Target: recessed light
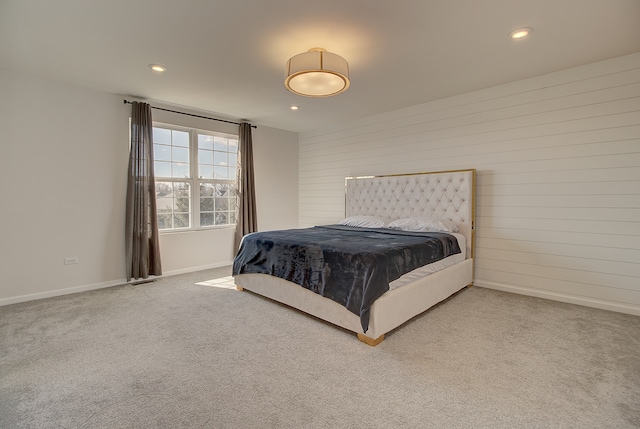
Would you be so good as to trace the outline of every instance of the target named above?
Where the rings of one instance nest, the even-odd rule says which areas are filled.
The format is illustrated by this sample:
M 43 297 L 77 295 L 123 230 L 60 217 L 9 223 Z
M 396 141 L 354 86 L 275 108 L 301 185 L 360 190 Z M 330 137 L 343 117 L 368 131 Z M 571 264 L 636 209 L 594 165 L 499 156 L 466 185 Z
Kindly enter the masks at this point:
M 510 37 L 513 39 L 521 39 L 527 37 L 533 30 L 532 28 L 526 27 L 525 28 L 521 28 L 514 31 L 510 33 Z
M 154 71 L 156 72 L 160 72 L 160 73 L 165 71 L 168 69 L 164 66 L 159 64 L 150 64 L 149 67 L 150 68 Z
M 293 105 L 289 108 L 292 110 L 298 110 L 299 108 L 299 106 L 295 105 Z

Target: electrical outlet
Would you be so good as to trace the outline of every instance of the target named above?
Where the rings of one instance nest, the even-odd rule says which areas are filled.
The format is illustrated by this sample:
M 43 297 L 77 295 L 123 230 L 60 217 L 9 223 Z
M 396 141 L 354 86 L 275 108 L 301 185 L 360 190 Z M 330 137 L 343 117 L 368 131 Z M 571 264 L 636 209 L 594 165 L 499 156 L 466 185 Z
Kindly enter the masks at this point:
M 72 257 L 65 257 L 64 259 L 64 263 L 65 265 L 78 264 L 79 262 L 79 258 L 76 256 Z

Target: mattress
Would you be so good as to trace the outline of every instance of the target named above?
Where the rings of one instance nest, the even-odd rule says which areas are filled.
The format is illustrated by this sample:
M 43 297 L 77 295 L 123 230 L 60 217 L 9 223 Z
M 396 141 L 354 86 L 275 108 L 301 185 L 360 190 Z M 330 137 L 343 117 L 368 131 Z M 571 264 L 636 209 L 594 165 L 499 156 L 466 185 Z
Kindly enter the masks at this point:
M 245 236 L 234 262 L 232 274 L 269 274 L 293 282 L 340 304 L 361 318 L 363 330 L 367 330 L 370 306 L 389 289 L 389 282 L 410 271 L 449 255 L 460 253 L 458 237 L 442 232 L 408 231 L 379 228 L 366 228 L 343 225 L 329 225 L 313 228 L 281 230 L 258 232 Z
M 393 290 L 414 282 L 429 275 L 463 261 L 466 259 L 466 240 L 464 235 L 457 233 L 449 233 L 454 236 L 455 236 L 458 242 L 461 253 L 455 254 L 438 261 L 432 263 L 421 267 L 414 270 L 389 283 L 389 290 Z

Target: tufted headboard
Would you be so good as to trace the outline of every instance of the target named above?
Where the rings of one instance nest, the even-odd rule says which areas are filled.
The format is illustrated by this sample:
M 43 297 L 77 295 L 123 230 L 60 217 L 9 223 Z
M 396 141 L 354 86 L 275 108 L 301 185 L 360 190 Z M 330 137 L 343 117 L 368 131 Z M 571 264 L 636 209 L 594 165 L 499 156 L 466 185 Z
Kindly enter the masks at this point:
M 466 236 L 467 258 L 473 257 L 475 226 L 475 169 L 466 170 L 400 175 L 370 177 L 347 177 L 345 183 L 346 189 L 345 216 L 362 215 L 378 216 L 388 221 L 402 218 L 423 216 L 438 220 L 448 220 L 458 225 L 460 233 Z

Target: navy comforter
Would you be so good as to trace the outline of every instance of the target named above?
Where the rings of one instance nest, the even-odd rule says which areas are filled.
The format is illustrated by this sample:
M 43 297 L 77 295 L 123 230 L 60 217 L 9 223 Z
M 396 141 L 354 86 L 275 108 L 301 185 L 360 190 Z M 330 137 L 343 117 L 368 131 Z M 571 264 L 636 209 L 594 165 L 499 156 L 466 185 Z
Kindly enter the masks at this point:
M 359 315 L 364 332 L 368 329 L 369 309 L 373 302 L 388 290 L 390 282 L 417 268 L 460 252 L 456 238 L 450 234 L 435 232 L 409 232 L 386 229 L 368 229 L 334 225 L 309 228 L 252 233 L 245 236 L 233 265 L 233 275 L 249 273 L 269 274 L 290 281 L 341 304 L 354 314 Z

